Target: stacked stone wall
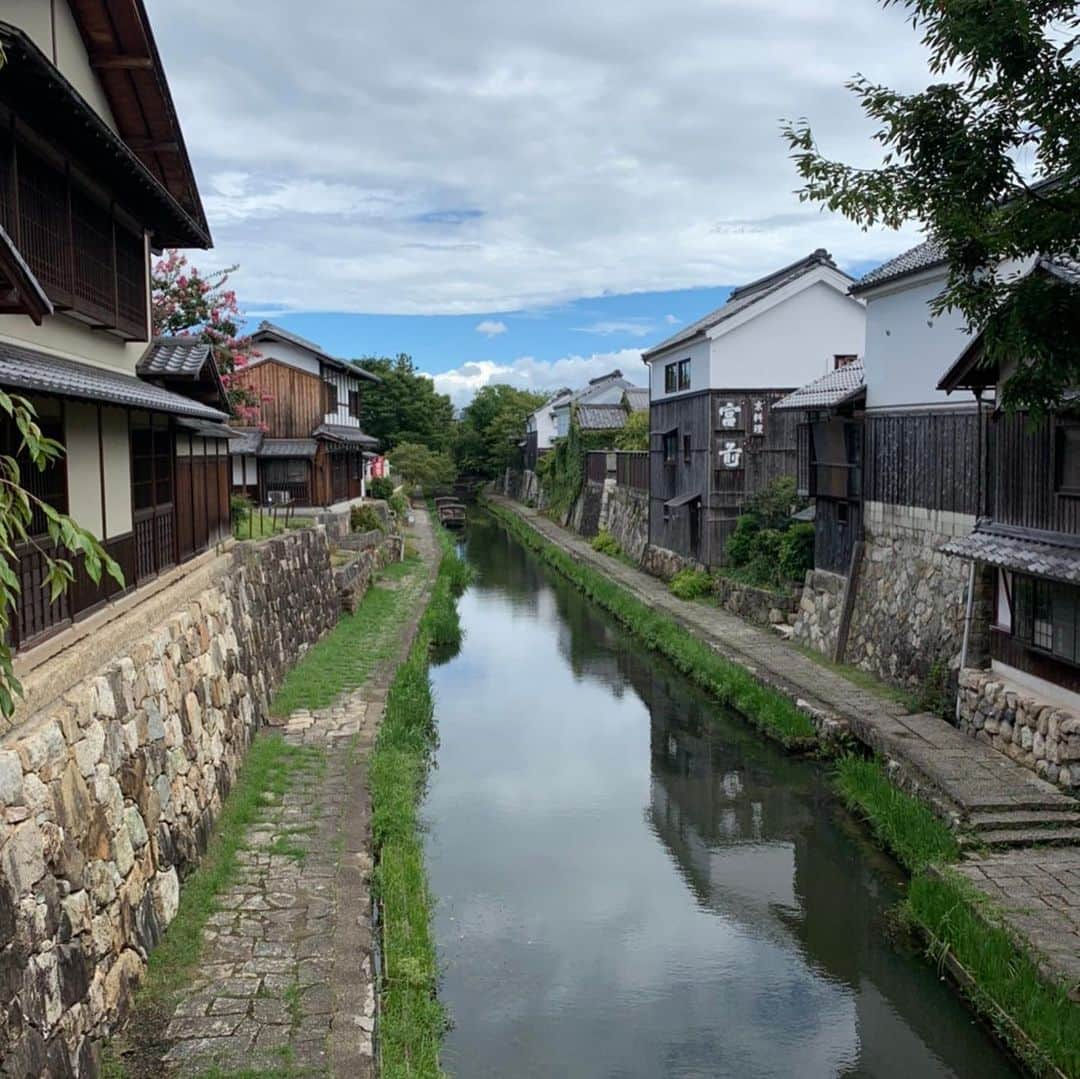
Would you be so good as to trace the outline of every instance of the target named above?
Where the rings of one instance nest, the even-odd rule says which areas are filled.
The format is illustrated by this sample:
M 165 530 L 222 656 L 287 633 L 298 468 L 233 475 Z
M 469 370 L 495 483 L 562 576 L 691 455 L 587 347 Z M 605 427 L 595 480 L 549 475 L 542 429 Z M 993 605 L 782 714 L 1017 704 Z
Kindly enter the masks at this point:
M 795 642 L 832 657 L 835 652 L 845 593 L 846 578 L 839 574 L 822 570 L 812 570 L 807 572 L 791 637 Z
M 624 553 L 637 563 L 641 561 L 648 543 L 648 526 L 649 500 L 647 491 L 611 483 L 605 499 L 600 526 L 610 532 Z
M 713 578 L 712 591 L 719 605 L 726 610 L 756 624 L 767 625 L 787 624 L 793 619 L 799 603 L 799 592 L 795 589 L 767 589 L 746 584 L 717 574 Z
M 1077 712 L 1041 699 L 1029 690 L 1005 680 L 995 672 L 975 669 L 965 669 L 960 673 L 959 722 L 962 730 L 989 743 L 1012 759 L 1072 794 L 1080 787 L 1080 717 Z
M 0 1067 L 4 1075 L 95 1075 L 102 1041 L 121 1017 L 150 952 L 177 911 L 181 881 L 196 864 L 257 727 L 266 718 L 270 695 L 299 656 L 336 622 L 340 606 L 325 529 L 315 528 L 236 548 L 216 560 L 197 591 L 181 581 L 172 613 L 151 630 L 126 641 L 123 654 L 55 695 L 39 713 L 24 717 L 0 740 Z M 49 660 L 35 676 L 48 678 Z

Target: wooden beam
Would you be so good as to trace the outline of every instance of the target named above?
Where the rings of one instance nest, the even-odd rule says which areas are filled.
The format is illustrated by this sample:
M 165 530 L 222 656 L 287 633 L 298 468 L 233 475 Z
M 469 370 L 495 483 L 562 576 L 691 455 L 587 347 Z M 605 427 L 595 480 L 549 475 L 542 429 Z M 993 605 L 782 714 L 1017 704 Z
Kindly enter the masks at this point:
M 153 68 L 153 61 L 151 57 L 146 56 L 119 54 L 91 54 L 90 63 L 95 70 L 130 70 L 134 69 L 149 70 Z
M 174 140 L 156 140 L 139 137 L 131 137 L 124 140 L 130 149 L 137 153 L 147 152 L 152 153 L 165 153 L 176 154 L 180 152 L 180 147 L 178 142 Z

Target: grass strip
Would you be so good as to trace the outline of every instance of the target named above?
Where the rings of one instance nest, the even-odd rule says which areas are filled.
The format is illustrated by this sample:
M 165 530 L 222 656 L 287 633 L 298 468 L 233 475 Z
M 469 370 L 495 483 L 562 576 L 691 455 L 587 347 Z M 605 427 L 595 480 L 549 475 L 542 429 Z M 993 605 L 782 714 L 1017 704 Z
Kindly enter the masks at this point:
M 880 762 L 851 754 L 843 757 L 837 762 L 835 782 L 845 803 L 868 821 L 876 836 L 911 873 L 918 873 L 930 865 L 954 861 L 961 851 L 954 832 L 924 804 L 894 786 Z
M 380 991 L 380 1074 L 386 1079 L 433 1079 L 443 1074 L 439 1065 L 439 1046 L 448 1021 L 437 996 L 438 971 L 431 922 L 432 901 L 424 867 L 422 838 L 418 809 L 431 756 L 437 741 L 432 690 L 428 671 L 432 648 L 458 645 L 462 636 L 455 600 L 471 578 L 471 568 L 458 557 L 453 539 L 432 519 L 443 552 L 430 599 L 408 657 L 398 669 L 388 692 L 383 721 L 368 767 L 373 808 L 372 825 L 377 855 L 374 883 L 381 910 L 383 975 Z
M 817 744 L 816 730 L 810 718 L 779 692 L 762 684 L 750 673 L 717 653 L 706 643 L 669 617 L 650 608 L 617 583 L 571 556 L 545 538 L 518 515 L 493 504 L 488 504 L 489 511 L 516 538 L 578 587 L 591 599 L 607 610 L 648 648 L 663 655 L 683 673 L 720 702 L 736 710 L 761 731 L 790 749 L 807 750 Z
M 392 657 L 399 644 L 400 632 L 411 610 L 415 591 L 404 582 L 417 581 L 418 560 L 402 562 L 392 576 L 403 583 L 396 589 L 381 588 L 377 583 L 370 587 L 355 612 L 342 617 L 333 630 L 314 645 L 288 674 L 271 704 L 272 715 L 284 716 L 299 708 L 317 709 L 329 706 L 342 691 L 362 685 L 376 665 Z

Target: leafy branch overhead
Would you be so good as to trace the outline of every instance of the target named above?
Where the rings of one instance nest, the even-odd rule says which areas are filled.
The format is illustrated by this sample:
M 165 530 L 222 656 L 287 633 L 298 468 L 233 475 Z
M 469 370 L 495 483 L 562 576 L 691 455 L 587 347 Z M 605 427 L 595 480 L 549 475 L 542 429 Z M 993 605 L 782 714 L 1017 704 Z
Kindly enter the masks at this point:
M 904 7 L 929 52 L 931 73 L 941 80 L 914 94 L 899 93 L 858 74 L 848 84 L 867 115 L 879 125 L 874 137 L 884 150 L 878 167 L 860 168 L 830 159 L 820 151 L 808 120 L 785 123 L 782 130 L 804 184 L 799 198 L 822 204 L 866 228 L 919 222 L 949 265 L 948 281 L 933 305 L 935 312 L 959 310 L 973 331 L 982 331 L 986 358 L 1008 374 L 1003 403 L 1041 416 L 1059 404 L 1065 392 L 1080 383 L 1080 304 L 1073 278 L 1040 268 L 1040 255 L 1068 261 L 1080 257 L 1080 72 L 1075 61 L 1080 25 L 1075 0 L 882 0 L 884 7 Z
M 30 492 L 22 482 L 22 468 L 29 467 L 42 471 L 57 466 L 63 454 L 62 445 L 41 433 L 32 404 L 24 398 L 0 391 L 0 411 L 13 426 L 21 439 L 14 453 L 0 455 L 0 714 L 11 716 L 21 687 L 14 673 L 10 636 L 11 618 L 23 586 L 18 573 L 16 549 L 30 545 L 37 547 L 46 569 L 40 586 L 48 591 L 48 603 L 54 603 L 74 583 L 77 563 L 81 561 L 87 575 L 97 585 L 105 572 L 123 588 L 124 579 L 119 566 L 89 532 Z M 49 547 L 30 537 L 47 533 Z

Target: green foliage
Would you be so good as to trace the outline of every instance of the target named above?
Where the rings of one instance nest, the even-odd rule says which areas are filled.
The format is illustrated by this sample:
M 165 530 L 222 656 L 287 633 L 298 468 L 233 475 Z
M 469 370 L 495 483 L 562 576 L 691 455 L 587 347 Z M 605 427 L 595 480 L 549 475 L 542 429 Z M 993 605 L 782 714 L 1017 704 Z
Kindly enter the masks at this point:
M 439 486 L 449 484 L 455 479 L 457 472 L 453 461 L 448 454 L 434 451 L 419 443 L 401 442 L 388 455 L 392 467 L 408 487 L 416 486 L 427 492 Z
M 821 203 L 864 228 L 918 222 L 942 249 L 949 265 L 948 283 L 933 304 L 936 311 L 959 310 L 972 330 L 982 330 L 986 357 L 1003 368 L 1020 359 L 1004 387 L 1004 405 L 1044 414 L 1080 381 L 1080 309 L 1075 285 L 1050 273 L 996 274 L 1003 262 L 1022 263 L 1040 254 L 1077 256 L 1080 242 L 1080 74 L 1075 55 L 1080 18 L 1075 0 L 983 0 L 882 0 L 903 5 L 929 52 L 929 65 L 937 81 L 920 92 L 902 94 L 857 75 L 848 84 L 874 125 L 883 154 L 879 168 L 848 165 L 822 155 L 806 120 L 784 124 L 783 133 L 803 181 L 802 199 Z
M 409 503 L 407 498 L 401 493 L 393 493 L 388 500 L 389 505 L 395 514 L 398 521 L 403 522 L 409 513 Z
M 393 481 L 387 477 L 375 477 L 366 483 L 366 489 L 368 496 L 374 499 L 388 501 L 393 494 L 395 489 Z
M 790 527 L 781 537 L 778 566 L 781 579 L 789 581 L 803 581 L 808 570 L 814 569 L 815 526 L 807 522 L 798 522 Z
M 409 355 L 400 354 L 396 357 L 366 357 L 352 362 L 381 378 L 379 383 L 365 383 L 361 393 L 361 424 L 366 433 L 380 440 L 385 448 L 392 448 L 404 443 L 418 443 L 436 452 L 446 452 L 450 448 L 454 409 L 449 397 L 436 392 L 431 378 L 419 372 Z
M 353 506 L 350 511 L 350 532 L 359 533 L 385 530 L 384 520 L 372 506 L 366 504 L 362 504 L 357 506 Z
M 725 549 L 728 563 L 732 566 L 737 568 L 746 566 L 754 557 L 756 538 L 761 529 L 757 518 L 747 514 L 742 514 L 736 521 L 735 527 L 728 539 Z
M 761 528 L 766 529 L 784 530 L 790 526 L 792 515 L 808 505 L 808 500 L 798 497 L 796 481 L 791 476 L 783 476 L 775 479 L 748 499 L 744 509 L 745 514 L 753 517 Z
M 559 440 L 554 447 L 538 461 L 536 472 L 548 500 L 548 512 L 554 517 L 561 517 L 569 512 L 581 491 L 584 481 L 587 454 L 590 450 L 605 448 L 609 436 L 602 432 L 583 434 L 577 424 L 572 422 L 567 437 Z
M 710 576 L 706 571 L 686 568 L 676 573 L 669 583 L 669 589 L 678 598 L 688 600 L 698 599 L 711 593 L 712 587 L 712 581 Z
M 591 542 L 592 548 L 601 553 L 614 557 L 619 557 L 622 553 L 622 549 L 612 534 L 607 529 L 601 529 Z
M 848 754 L 837 762 L 836 784 L 846 803 L 865 817 L 880 840 L 910 872 L 917 872 L 929 866 L 954 861 L 959 855 L 959 846 L 953 832 L 922 802 L 898 789 L 890 780 L 884 768 L 879 762 Z
M 230 497 L 230 505 L 231 517 L 234 527 L 244 524 L 249 520 L 252 509 L 252 502 L 247 496 L 235 494 Z
M 545 402 L 545 395 L 501 384 L 483 386 L 463 411 L 455 433 L 454 458 L 461 472 L 477 474 L 494 479 L 517 457 L 517 446 L 527 417 Z
M 906 915 L 928 935 L 930 956 L 940 964 L 950 956 L 959 962 L 973 979 L 962 987 L 977 1009 L 987 1017 L 1007 1044 L 1025 1061 L 1032 1075 L 1050 1074 L 1052 1065 L 1061 1075 L 1080 1076 L 1080 1004 L 1070 1000 L 1065 984 L 1052 984 L 1043 977 L 1033 957 L 1013 940 L 983 896 L 951 869 L 940 873 L 919 875 L 911 882 L 905 909 Z M 1018 1039 L 1002 1012 L 1025 1033 L 1027 1040 Z
M 492 505 L 489 510 L 509 531 L 628 628 L 646 647 L 663 655 L 692 680 L 717 700 L 739 712 L 765 734 L 793 750 L 805 750 L 816 742 L 816 731 L 809 717 L 778 692 L 763 685 L 749 672 L 721 656 L 705 642 L 667 616 L 652 609 L 605 575 L 584 565 L 545 539 L 515 513 Z
M 22 437 L 16 455 L 0 455 L 0 714 L 10 717 L 15 707 L 15 698 L 21 694 L 21 686 L 14 673 L 10 637 L 11 617 L 22 590 L 17 568 L 16 547 L 31 542 L 30 529 L 36 523 L 43 524 L 52 546 L 52 551 L 36 545 L 46 567 L 41 587 L 47 594 L 49 604 L 56 601 L 72 585 L 79 560 L 92 582 L 99 584 L 105 572 L 122 587 L 124 579 L 119 566 L 91 534 L 72 519 L 39 499 L 22 485 L 22 468 L 27 467 L 42 471 L 59 466 L 64 451 L 60 443 L 45 436 L 37 422 L 35 409 L 26 398 L 0 391 L 0 414 Z
M 932 714 L 953 722 L 956 698 L 948 664 L 936 659 L 932 664 L 921 683 L 914 700 L 916 710 Z
M 614 441 L 616 449 L 623 451 L 648 451 L 650 447 L 650 418 L 649 409 L 641 411 L 631 412 L 623 428 L 616 433 Z

